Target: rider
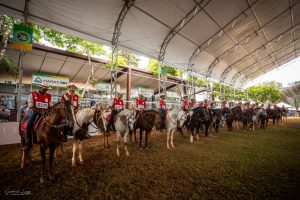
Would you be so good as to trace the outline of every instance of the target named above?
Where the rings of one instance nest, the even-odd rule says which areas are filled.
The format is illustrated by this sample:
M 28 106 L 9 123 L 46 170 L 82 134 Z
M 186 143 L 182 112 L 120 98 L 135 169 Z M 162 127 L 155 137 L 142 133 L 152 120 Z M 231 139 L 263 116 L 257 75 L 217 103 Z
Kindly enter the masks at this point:
M 115 130 L 114 125 L 114 119 L 117 114 L 124 109 L 124 103 L 122 99 L 123 95 L 124 94 L 119 92 L 117 98 L 114 98 L 110 106 L 110 107 L 112 110 L 111 115 L 109 121 L 107 125 L 107 129 L 106 129 L 108 132 L 111 125 L 113 128 L 113 130 Z
M 198 103 L 198 107 L 204 107 L 204 105 L 203 101 L 201 101 Z
M 163 93 L 161 93 L 160 96 L 158 103 L 159 113 L 161 117 L 163 120 L 164 122 L 166 111 L 166 99 L 165 101 L 166 95 Z
M 146 100 L 142 94 L 140 94 L 139 94 L 137 99 L 136 97 L 135 103 L 136 117 L 138 116 L 138 112 L 139 114 L 140 112 L 145 110 L 146 108 Z
M 191 111 L 194 107 L 195 105 L 195 99 L 192 97 L 189 102 L 189 107 Z
M 74 110 L 76 113 L 79 107 L 79 97 L 75 92 L 76 89 L 79 89 L 73 84 L 71 84 L 67 86 L 68 92 L 62 95 L 62 99 L 61 100 L 62 102 L 67 101 L 71 101 L 73 104 Z M 67 135 L 73 135 L 72 132 L 73 127 L 71 127 L 68 125 L 66 126 L 64 126 L 64 137 L 65 135 L 64 141 L 66 141 L 67 137 Z
M 51 89 L 48 84 L 49 83 L 44 82 L 39 85 L 40 90 L 36 91 L 33 91 L 29 96 L 28 102 L 28 106 L 32 111 L 32 113 L 28 120 L 26 128 L 25 137 L 25 145 L 23 148 L 24 151 L 30 150 L 32 147 L 32 131 L 34 124 L 34 123 L 37 118 L 41 113 L 42 112 L 48 109 L 51 105 L 51 94 L 47 93 L 48 90 Z
M 188 95 L 184 95 L 182 101 L 181 105 L 182 109 L 183 110 L 187 112 L 188 110 L 189 112 L 189 106 Z
M 227 101 L 223 101 L 221 104 L 221 108 L 223 109 L 227 107 Z
M 205 99 L 204 102 L 204 107 L 209 108 L 210 107 L 209 103 L 207 99 Z
M 67 101 L 71 100 L 73 103 L 74 110 L 77 111 L 79 107 L 79 97 L 75 92 L 76 89 L 79 89 L 73 84 L 71 84 L 67 86 L 68 92 L 64 94 L 63 95 L 61 101 L 64 102 L 66 100 Z

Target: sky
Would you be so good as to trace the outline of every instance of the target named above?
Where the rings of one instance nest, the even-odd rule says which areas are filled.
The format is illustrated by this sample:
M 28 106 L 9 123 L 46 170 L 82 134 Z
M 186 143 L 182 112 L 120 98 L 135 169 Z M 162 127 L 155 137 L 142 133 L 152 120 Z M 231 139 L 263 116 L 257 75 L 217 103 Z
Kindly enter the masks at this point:
M 263 82 L 276 80 L 274 81 L 279 82 L 283 83 L 283 87 L 288 86 L 288 82 L 289 83 L 300 80 L 300 57 L 297 58 L 281 66 L 277 69 L 275 69 L 260 77 L 250 82 L 246 85 L 246 88 L 251 86 L 256 85 Z

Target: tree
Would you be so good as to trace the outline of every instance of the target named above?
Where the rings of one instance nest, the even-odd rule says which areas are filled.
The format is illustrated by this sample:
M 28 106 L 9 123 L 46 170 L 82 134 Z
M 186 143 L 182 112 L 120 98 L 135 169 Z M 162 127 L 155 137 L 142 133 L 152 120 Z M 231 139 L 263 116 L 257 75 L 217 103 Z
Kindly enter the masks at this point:
M 130 52 L 125 52 L 127 51 L 120 50 L 118 54 L 119 54 L 120 57 L 124 58 L 124 62 L 128 65 L 135 66 L 133 67 L 138 67 L 140 59 L 134 54 Z
M 248 90 L 248 94 L 250 98 L 251 99 L 259 102 L 264 103 L 268 101 L 274 103 L 281 98 L 282 94 L 280 93 L 279 89 L 274 87 L 275 86 L 267 85 L 261 85 L 257 86 L 253 86 L 247 89 Z
M 158 75 L 158 64 L 159 64 L 157 60 L 149 59 L 149 61 L 147 69 L 153 73 L 153 75 L 157 77 Z M 174 76 L 179 76 L 181 72 L 177 69 L 166 65 L 162 65 L 161 68 L 165 68 L 163 69 L 166 70 L 167 75 Z

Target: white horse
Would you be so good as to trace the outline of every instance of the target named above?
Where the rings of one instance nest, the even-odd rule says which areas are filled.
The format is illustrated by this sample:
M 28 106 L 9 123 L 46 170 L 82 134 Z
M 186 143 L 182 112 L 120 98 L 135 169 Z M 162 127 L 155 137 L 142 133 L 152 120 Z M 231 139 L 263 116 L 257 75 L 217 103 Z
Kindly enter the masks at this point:
M 175 130 L 178 128 L 182 128 L 182 127 L 187 119 L 187 115 L 184 110 L 174 109 L 167 113 L 165 123 L 165 127 L 167 130 L 167 148 L 170 149 L 170 145 L 173 148 L 175 148 L 173 141 L 174 135 Z
M 135 120 L 135 112 L 128 109 L 124 109 L 116 116 L 116 120 L 114 124 L 116 130 L 117 136 L 117 147 L 116 152 L 117 150 L 117 156 L 120 156 L 120 149 L 119 151 L 120 140 L 119 142 L 120 137 L 123 137 L 124 139 L 124 146 L 126 154 L 126 156 L 129 156 L 129 153 L 127 147 L 127 138 L 129 131 L 132 131 L 133 129 L 134 124 Z
M 84 162 L 82 158 L 82 138 L 83 134 L 84 136 L 88 134 L 88 126 L 94 122 L 96 122 L 96 121 L 99 116 L 97 115 L 101 115 L 101 111 L 96 109 L 97 108 L 91 107 L 93 108 L 86 108 L 78 111 L 75 116 L 75 121 L 76 119 L 72 132 L 74 137 L 73 146 L 72 166 L 76 166 L 76 153 L 78 148 L 78 157 L 81 164 L 85 163 Z

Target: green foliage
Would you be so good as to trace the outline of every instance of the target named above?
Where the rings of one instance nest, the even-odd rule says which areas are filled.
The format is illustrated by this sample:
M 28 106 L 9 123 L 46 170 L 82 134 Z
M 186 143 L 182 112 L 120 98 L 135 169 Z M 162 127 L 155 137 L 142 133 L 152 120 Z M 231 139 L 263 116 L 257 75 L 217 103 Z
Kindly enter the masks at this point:
M 251 99 L 259 102 L 264 103 L 268 101 L 274 103 L 281 98 L 282 94 L 280 93 L 279 89 L 274 87 L 275 86 L 267 85 L 261 85 L 257 86 L 253 86 L 247 89 L 248 90 L 248 94 L 250 98 Z
M 126 65 L 130 65 L 135 67 L 139 67 L 138 66 L 140 59 L 134 54 L 130 52 L 125 52 L 127 51 L 120 50 L 118 54 L 119 54 L 119 55 L 126 64 Z
M 67 51 L 86 55 L 88 54 L 93 55 L 101 55 L 105 54 L 105 50 L 103 49 L 103 45 L 94 43 L 80 38 L 76 37 L 47 28 L 34 24 L 28 23 L 25 25 L 33 29 L 33 42 L 36 43 L 40 43 L 42 39 L 43 39 L 48 42 L 55 46 L 62 48 L 65 48 Z M 23 20 L 18 19 L 14 18 L 3 15 L 1 17 L 3 23 L 4 31 L 5 29 L 4 34 L 7 35 L 11 35 L 12 30 L 14 24 L 20 24 L 18 23 L 24 24 Z
M 158 77 L 158 64 L 159 64 L 157 60 L 149 59 L 149 63 L 147 69 L 152 72 L 154 76 Z M 180 70 L 177 69 L 166 65 L 162 65 L 161 68 L 165 68 L 164 69 L 167 75 L 174 76 L 180 76 L 181 73 Z
M 18 66 L 14 63 L 12 59 L 7 56 L 4 56 L 2 60 L 0 62 L 0 69 L 2 69 L 11 76 L 17 77 L 18 75 L 19 70 Z
M 273 80 L 273 81 L 264 82 L 261 84 L 259 85 L 264 86 L 268 86 L 273 87 L 279 89 L 281 89 L 283 87 L 282 84 L 283 83 L 277 82 Z

